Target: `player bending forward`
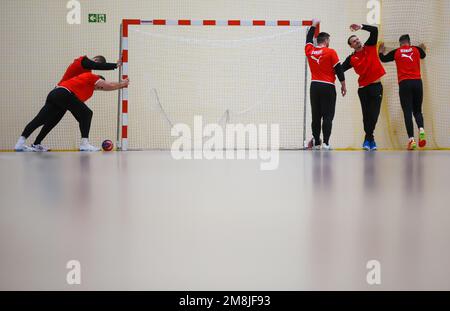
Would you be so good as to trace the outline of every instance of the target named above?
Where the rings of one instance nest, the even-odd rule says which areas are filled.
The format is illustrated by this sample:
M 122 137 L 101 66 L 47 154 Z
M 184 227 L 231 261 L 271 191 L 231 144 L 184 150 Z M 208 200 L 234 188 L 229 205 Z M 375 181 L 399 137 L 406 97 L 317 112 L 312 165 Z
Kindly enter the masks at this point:
M 419 130 L 419 147 L 423 148 L 426 144 L 426 140 L 424 126 L 424 121 L 422 113 L 423 87 L 421 76 L 420 60 L 426 58 L 425 45 L 417 46 L 411 46 L 409 35 L 402 35 L 399 39 L 400 48 L 394 50 L 385 55 L 386 49 L 383 43 L 380 44 L 379 51 L 379 57 L 383 63 L 395 61 L 396 63 L 399 87 L 399 93 L 401 106 L 403 111 L 405 124 L 409 140 L 407 146 L 407 150 L 413 150 L 418 147 L 414 138 L 414 130 L 412 116 L 413 114 Z
M 93 70 L 113 70 L 121 66 L 121 62 L 119 61 L 116 63 L 107 63 L 105 57 L 100 55 L 98 55 L 91 59 L 86 56 L 81 56 L 77 58 L 69 65 L 60 81 L 60 83 L 70 79 L 83 73 L 91 72 Z M 48 149 L 40 144 L 36 144 L 36 142 L 31 145 L 31 149 L 28 151 L 38 151 L 36 152 L 48 151 Z M 58 123 L 63 117 L 66 111 L 62 110 L 60 111 L 59 120 L 55 116 L 54 120 L 58 120 L 55 122 Z M 49 133 L 41 133 L 44 137 Z M 41 123 L 38 127 L 43 125 Z
M 81 133 L 81 138 L 80 151 L 99 151 L 100 149 L 90 145 L 88 140 L 93 112 L 85 103 L 93 94 L 94 90 L 114 91 L 128 86 L 129 79 L 119 82 L 111 82 L 105 81 L 103 77 L 93 74 L 89 71 L 80 75 L 59 83 L 57 87 L 51 91 L 48 95 L 44 106 L 37 115 L 25 128 L 15 147 L 15 151 L 37 151 L 44 152 L 49 150 L 43 149 L 31 148 L 25 145 L 26 140 L 39 126 L 43 125 L 41 130 L 34 143 L 34 146 L 40 145 L 45 136 L 54 128 L 61 119 L 65 112 L 69 110 L 78 122 Z
M 347 58 L 343 64 L 343 68 L 344 72 L 353 67 L 355 71 L 359 76 L 358 82 L 359 86 L 358 95 L 360 99 L 363 117 L 363 121 L 365 134 L 365 139 L 362 147 L 366 150 L 376 150 L 377 146 L 374 137 L 374 133 L 381 107 L 383 92 L 383 88 L 380 78 L 385 75 L 385 71 L 380 61 L 376 47 L 378 39 L 378 28 L 373 26 L 352 24 L 349 28 L 353 31 L 357 31 L 361 29 L 370 32 L 370 36 L 363 46 L 359 38 L 355 35 L 350 36 L 347 41 L 350 47 L 354 49 L 354 53 Z
M 305 53 L 307 57 L 312 76 L 310 88 L 310 96 L 312 116 L 312 121 L 311 125 L 313 136 L 312 140 L 308 143 L 308 149 L 320 149 L 321 145 L 320 134 L 322 126 L 323 140 L 322 148 L 326 151 L 330 149 L 329 141 L 332 129 L 332 122 L 335 114 L 336 98 L 335 79 L 336 81 L 336 75 L 341 83 L 341 94 L 345 97 L 346 91 L 345 76 L 338 56 L 335 50 L 329 48 L 330 38 L 330 34 L 323 32 L 319 33 L 317 40 L 317 47 L 313 43 L 313 38 L 317 25 L 321 22 L 317 19 L 313 19 L 313 23 L 308 32 L 305 49 Z

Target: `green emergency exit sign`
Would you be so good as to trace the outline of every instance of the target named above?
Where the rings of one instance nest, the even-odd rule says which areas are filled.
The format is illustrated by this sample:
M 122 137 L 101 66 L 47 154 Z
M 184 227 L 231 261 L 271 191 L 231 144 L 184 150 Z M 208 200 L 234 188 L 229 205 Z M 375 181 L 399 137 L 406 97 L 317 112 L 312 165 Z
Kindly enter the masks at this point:
M 88 22 L 91 23 L 106 23 L 106 14 L 90 13 L 88 15 Z

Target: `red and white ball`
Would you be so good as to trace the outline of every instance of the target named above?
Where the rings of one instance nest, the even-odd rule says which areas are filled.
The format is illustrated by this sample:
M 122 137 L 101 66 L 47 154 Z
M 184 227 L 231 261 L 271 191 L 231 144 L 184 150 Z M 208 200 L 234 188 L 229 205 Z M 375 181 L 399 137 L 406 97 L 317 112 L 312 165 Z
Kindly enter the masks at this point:
M 102 144 L 102 147 L 103 151 L 112 151 L 114 147 L 114 145 L 112 141 L 110 140 L 104 140 Z

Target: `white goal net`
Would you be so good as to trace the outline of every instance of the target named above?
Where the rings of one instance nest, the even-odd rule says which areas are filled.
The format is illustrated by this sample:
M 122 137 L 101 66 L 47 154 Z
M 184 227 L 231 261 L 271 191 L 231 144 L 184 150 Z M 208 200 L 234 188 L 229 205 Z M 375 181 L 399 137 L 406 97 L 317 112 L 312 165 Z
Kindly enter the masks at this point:
M 128 26 L 126 46 L 128 62 L 124 66 L 131 81 L 127 94 L 128 105 L 126 127 L 127 145 L 128 149 L 169 149 L 175 138 L 171 136 L 171 129 L 174 124 L 181 123 L 189 125 L 193 129 L 194 116 L 201 116 L 204 124 L 216 123 L 222 126 L 228 123 L 237 124 L 279 124 L 280 134 L 280 149 L 298 149 L 303 147 L 305 91 L 305 61 L 304 48 L 307 28 L 300 24 L 283 27 L 234 26 L 190 26 L 141 24 Z

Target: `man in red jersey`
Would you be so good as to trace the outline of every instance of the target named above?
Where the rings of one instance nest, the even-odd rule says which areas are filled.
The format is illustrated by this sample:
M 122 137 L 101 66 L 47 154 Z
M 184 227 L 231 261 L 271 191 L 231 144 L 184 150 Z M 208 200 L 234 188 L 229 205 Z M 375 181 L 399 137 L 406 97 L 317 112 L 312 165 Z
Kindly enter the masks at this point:
M 90 145 L 88 140 L 93 112 L 84 102 L 88 100 L 93 94 L 94 90 L 100 90 L 111 91 L 120 89 L 128 86 L 129 80 L 127 79 L 121 82 L 111 82 L 105 81 L 103 77 L 87 72 L 67 80 L 60 82 L 56 88 L 51 91 L 47 97 L 45 104 L 38 114 L 25 128 L 15 147 L 15 151 L 31 151 L 44 152 L 48 150 L 42 148 L 38 148 L 45 137 L 56 125 L 54 121 L 61 113 L 69 110 L 78 122 L 81 133 L 81 138 L 80 151 L 99 151 L 100 149 Z M 34 143 L 34 148 L 26 147 L 25 141 L 37 127 L 44 125 Z
M 421 76 L 420 60 L 426 58 L 425 45 L 417 46 L 411 46 L 409 35 L 403 35 L 399 38 L 400 48 L 394 50 L 385 55 L 386 49 L 383 43 L 380 44 L 379 51 L 380 60 L 384 63 L 394 61 L 396 62 L 399 87 L 399 94 L 409 141 L 408 140 L 407 150 L 413 150 L 418 147 L 414 138 L 414 130 L 412 116 L 413 114 L 419 129 L 419 147 L 423 148 L 426 144 L 423 115 L 422 114 L 423 86 Z
M 355 71 L 359 76 L 358 82 L 359 86 L 358 94 L 360 99 L 363 117 L 365 135 L 365 139 L 363 145 L 363 149 L 368 150 L 376 150 L 377 146 L 374 137 L 374 132 L 379 115 L 382 101 L 383 89 L 380 78 L 385 75 L 385 71 L 380 61 L 376 47 L 378 39 L 378 28 L 373 26 L 352 24 L 349 28 L 353 31 L 364 30 L 370 32 L 370 36 L 363 46 L 359 38 L 355 35 L 350 36 L 347 42 L 350 47 L 354 49 L 354 53 L 348 57 L 342 65 L 344 72 L 353 67 Z
M 312 25 L 308 31 L 305 50 L 312 76 L 310 88 L 310 96 L 312 116 L 312 121 L 311 126 L 313 135 L 313 139 L 308 144 L 308 149 L 320 149 L 321 145 L 323 149 L 330 150 L 329 140 L 332 128 L 332 122 L 335 114 L 336 96 L 335 81 L 337 76 L 341 84 L 341 94 L 345 97 L 346 91 L 345 76 L 338 56 L 335 50 L 329 48 L 330 36 L 328 33 L 322 32 L 317 36 L 317 47 L 313 43 L 313 38 L 317 25 L 321 22 L 317 19 L 313 19 Z M 321 126 L 323 135 L 323 144 L 321 144 L 320 138 Z
M 105 57 L 101 55 L 98 55 L 91 59 L 86 56 L 81 56 L 75 59 L 68 67 L 59 83 L 70 79 L 84 73 L 88 73 L 94 70 L 113 70 L 121 66 L 121 61 L 114 63 L 107 63 Z M 36 151 L 40 152 L 45 151 L 49 149 L 35 142 L 31 147 L 25 146 L 26 137 L 22 135 L 17 142 L 15 150 L 18 151 Z M 48 121 L 47 120 L 48 126 L 42 129 L 40 134 L 43 138 L 49 133 L 45 131 L 56 126 L 64 116 L 67 110 L 59 110 L 57 114 L 53 115 L 52 120 Z M 30 122 L 31 133 L 38 127 L 43 125 L 43 118 L 38 118 L 39 114 L 34 121 Z

